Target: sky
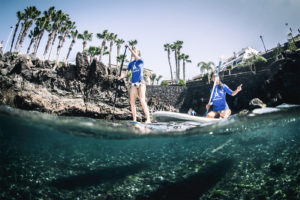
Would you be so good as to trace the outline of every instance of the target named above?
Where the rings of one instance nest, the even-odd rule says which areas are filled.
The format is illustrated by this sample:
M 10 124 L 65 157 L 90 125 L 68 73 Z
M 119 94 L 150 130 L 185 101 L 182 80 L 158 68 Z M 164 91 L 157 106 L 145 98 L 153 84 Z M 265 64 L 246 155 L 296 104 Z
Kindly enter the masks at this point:
M 88 46 L 100 46 L 101 42 L 95 35 L 106 29 L 118 35 L 118 37 L 127 41 L 136 39 L 138 43 L 137 48 L 141 50 L 143 60 L 146 68 L 151 69 L 154 73 L 162 75 L 164 79 L 170 79 L 170 71 L 166 52 L 162 45 L 180 40 L 184 42 L 181 52 L 189 55 L 192 63 L 186 63 L 186 76 L 188 80 L 200 73 L 197 63 L 202 61 L 218 63 L 220 57 L 227 58 L 246 47 L 251 47 L 259 51 L 264 51 L 263 46 L 259 36 L 262 35 L 267 49 L 271 49 L 279 43 L 283 43 L 287 41 L 288 28 L 284 25 L 288 22 L 295 36 L 300 28 L 300 0 L 180 0 L 84 0 L 0 0 L 1 10 L 0 15 L 1 23 L 0 40 L 4 40 L 5 45 L 11 31 L 10 27 L 17 23 L 16 13 L 23 10 L 28 6 L 35 6 L 41 11 L 47 10 L 50 6 L 55 6 L 56 10 L 61 10 L 69 15 L 72 21 L 75 21 L 79 32 L 86 30 L 94 34 L 92 42 L 88 42 Z M 82 50 L 82 40 L 78 40 L 75 45 L 70 57 L 69 61 L 74 61 L 77 52 Z M 48 35 L 44 34 L 43 39 L 39 48 L 38 56 L 42 55 Z M 61 58 L 65 57 L 71 40 L 67 40 L 61 54 Z M 23 46 L 22 53 L 26 52 L 29 42 L 28 37 Z M 173 68 L 175 67 L 174 54 L 171 54 Z M 113 50 L 113 59 L 116 55 L 116 46 Z M 108 56 L 105 56 L 104 63 L 108 63 Z M 51 58 L 55 60 L 55 50 Z M 11 38 L 6 48 L 9 49 Z M 124 47 L 120 51 L 123 53 Z

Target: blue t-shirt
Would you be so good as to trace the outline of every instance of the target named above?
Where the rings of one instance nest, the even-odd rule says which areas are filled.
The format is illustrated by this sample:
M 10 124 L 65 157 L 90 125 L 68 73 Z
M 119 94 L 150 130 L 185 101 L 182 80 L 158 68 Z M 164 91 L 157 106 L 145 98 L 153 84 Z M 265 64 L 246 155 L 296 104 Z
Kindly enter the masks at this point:
M 130 71 L 131 69 L 132 73 L 132 83 L 135 83 L 140 81 L 143 80 L 143 73 L 144 61 L 141 59 L 137 60 L 135 60 L 129 63 L 128 66 L 127 70 Z
M 213 107 L 213 111 L 216 111 L 214 112 L 225 110 L 229 108 L 226 101 L 226 93 L 229 93 L 227 94 L 232 95 L 233 91 L 225 84 L 223 84 L 223 88 L 222 88 L 218 85 L 215 87 L 214 92 L 212 98 Z

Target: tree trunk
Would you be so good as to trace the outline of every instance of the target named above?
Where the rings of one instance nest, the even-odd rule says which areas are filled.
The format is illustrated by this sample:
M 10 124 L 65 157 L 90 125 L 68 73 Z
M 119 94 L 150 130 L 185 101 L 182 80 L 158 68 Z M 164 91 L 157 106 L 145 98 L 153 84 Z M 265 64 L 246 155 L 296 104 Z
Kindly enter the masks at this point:
M 45 48 L 43 56 L 45 60 L 45 58 L 48 52 L 50 45 L 50 44 L 52 40 L 54 35 L 54 31 L 52 31 L 48 36 L 48 40 Z
M 133 59 L 133 54 L 131 54 L 130 63 Z M 132 44 L 131 49 L 133 49 L 134 45 L 133 46 Z
M 185 82 L 185 64 L 186 64 L 184 60 L 183 61 L 183 79 Z
M 68 60 L 69 56 L 74 44 L 75 44 L 75 40 L 73 39 L 69 47 L 69 50 L 67 54 L 66 60 Z
M 29 54 L 30 50 L 31 47 L 35 39 L 34 37 L 32 38 L 27 50 L 27 54 Z
M 177 60 L 178 64 L 178 80 L 180 80 L 180 76 L 181 72 L 180 65 L 179 55 L 180 55 L 178 51 L 178 58 L 177 56 L 178 62 Z
M 58 28 L 55 32 L 55 33 L 51 46 L 50 51 L 48 56 L 48 60 L 50 60 L 51 55 L 53 46 L 54 46 L 55 41 L 58 34 Z
M 83 42 L 83 53 L 85 48 L 86 48 L 87 42 L 85 39 Z
M 168 60 L 170 68 L 171 78 L 172 83 L 173 81 L 173 75 L 171 63 L 170 58 L 170 50 L 168 47 Z
M 106 43 L 106 39 L 103 39 L 100 53 L 99 60 L 101 63 L 102 61 L 102 57 L 104 52 L 104 48 Z
M 16 25 L 13 36 L 11 44 L 10 53 L 12 50 L 13 46 L 16 35 L 20 22 L 19 20 L 18 23 Z
M 17 51 L 18 45 L 22 35 L 25 28 L 25 24 L 26 22 L 25 20 L 22 24 L 22 26 L 20 32 L 19 32 L 17 40 L 15 44 L 15 51 Z
M 36 41 L 35 39 L 34 48 L 33 55 L 36 55 L 37 51 L 39 46 L 45 30 L 44 28 L 43 30 L 41 30 L 37 37 Z
M 70 33 L 68 31 L 63 35 L 62 39 L 59 43 L 58 50 L 57 48 L 57 53 L 56 62 L 58 62 L 60 55 L 61 50 L 65 42 L 65 40 L 66 36 Z
M 62 47 L 63 39 L 62 37 L 59 41 L 58 47 L 57 48 L 56 59 L 56 63 L 58 63 L 60 51 Z
M 18 47 L 17 51 L 19 52 L 22 48 L 24 41 L 29 30 L 32 25 L 33 21 L 33 19 L 31 20 L 30 21 L 27 25 L 24 30 L 19 44 Z
M 109 57 L 109 68 L 111 68 L 111 58 L 112 48 L 114 43 L 112 40 L 110 43 Z
M 175 49 L 175 58 L 176 72 L 176 82 L 178 82 L 178 66 L 177 59 L 178 61 L 177 56 L 177 49 Z
M 120 56 L 120 51 L 121 45 L 118 45 L 117 48 L 117 58 Z M 118 59 L 115 60 L 117 61 L 116 64 L 118 68 Z

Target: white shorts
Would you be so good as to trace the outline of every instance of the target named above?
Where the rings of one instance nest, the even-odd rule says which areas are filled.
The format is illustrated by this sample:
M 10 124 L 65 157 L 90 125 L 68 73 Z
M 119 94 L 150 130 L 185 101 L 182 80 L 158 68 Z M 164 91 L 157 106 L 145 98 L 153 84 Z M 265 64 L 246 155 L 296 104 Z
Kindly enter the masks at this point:
M 137 90 L 140 86 L 140 85 L 144 84 L 145 86 L 145 81 L 143 80 L 140 81 L 135 83 L 132 83 L 132 86 L 137 88 Z

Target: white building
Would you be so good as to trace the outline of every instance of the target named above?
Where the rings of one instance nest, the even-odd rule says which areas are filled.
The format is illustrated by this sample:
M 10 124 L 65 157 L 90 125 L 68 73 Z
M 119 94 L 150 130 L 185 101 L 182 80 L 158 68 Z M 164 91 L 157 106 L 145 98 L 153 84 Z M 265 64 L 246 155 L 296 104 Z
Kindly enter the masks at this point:
M 242 63 L 246 60 L 254 56 L 254 55 L 258 55 L 259 52 L 256 50 L 250 47 L 246 47 L 248 48 L 243 48 L 243 49 L 236 53 L 234 51 L 234 55 L 231 57 L 225 60 L 225 62 L 223 62 L 221 69 L 227 68 L 225 67 L 232 65 L 230 66 L 235 66 Z

